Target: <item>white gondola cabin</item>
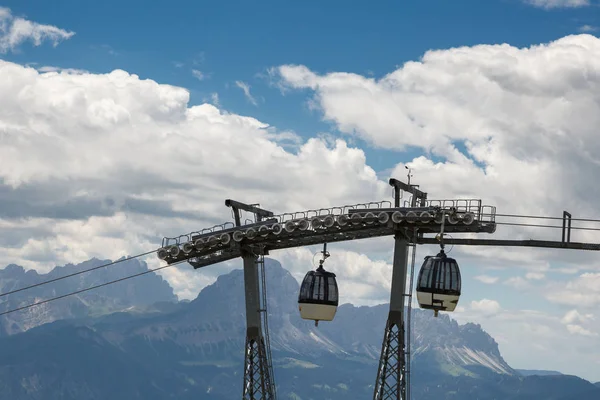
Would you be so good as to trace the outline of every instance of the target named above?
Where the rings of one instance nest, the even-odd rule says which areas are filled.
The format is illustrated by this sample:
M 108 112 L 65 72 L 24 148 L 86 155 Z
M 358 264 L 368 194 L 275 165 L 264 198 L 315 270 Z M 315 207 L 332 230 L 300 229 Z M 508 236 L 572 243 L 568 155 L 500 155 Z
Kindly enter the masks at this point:
M 321 264 L 316 271 L 309 271 L 305 276 L 300 289 L 298 300 L 299 309 L 301 318 L 315 321 L 315 326 L 317 326 L 319 321 L 332 321 L 336 313 L 339 299 L 338 292 L 338 288 L 334 273 L 325 271 Z
M 461 277 L 458 264 L 455 259 L 448 257 L 442 249 L 438 255 L 426 257 L 418 276 L 417 289 L 417 299 L 421 308 L 434 310 L 434 315 L 437 317 L 439 311 L 444 311 L 451 312 L 455 310 L 461 294 Z

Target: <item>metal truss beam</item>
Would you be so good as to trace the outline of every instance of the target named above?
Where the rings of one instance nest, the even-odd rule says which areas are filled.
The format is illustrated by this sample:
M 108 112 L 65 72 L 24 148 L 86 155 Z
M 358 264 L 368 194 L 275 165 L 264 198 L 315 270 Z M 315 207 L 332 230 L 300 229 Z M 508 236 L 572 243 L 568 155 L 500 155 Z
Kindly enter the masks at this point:
M 195 269 L 226 261 L 237 258 L 242 256 L 240 249 L 236 249 L 228 252 L 223 251 L 219 253 L 212 253 L 199 257 L 192 258 L 187 260 Z
M 491 239 L 460 239 L 444 238 L 444 244 L 451 245 L 486 246 L 519 247 L 550 248 L 556 249 L 600 251 L 600 243 L 567 242 L 535 240 L 513 240 Z M 287 248 L 313 245 L 317 244 L 351 240 L 357 240 L 372 237 L 385 236 L 393 234 L 386 232 L 382 235 L 382 231 L 377 229 L 360 231 L 353 235 L 325 234 L 310 236 L 297 240 L 282 240 L 271 245 L 269 250 L 274 250 Z M 241 257 L 241 253 L 239 249 L 234 249 L 230 251 L 213 252 L 207 253 L 201 256 L 189 259 L 188 262 L 195 268 L 199 268 Z M 418 239 L 418 244 L 439 244 L 438 239 L 423 237 Z
M 163 247 L 158 254 L 169 264 L 188 260 L 194 267 L 198 268 L 240 256 L 241 247 L 261 247 L 266 251 L 319 244 L 326 242 L 335 242 L 387 236 L 391 236 L 397 233 L 418 228 L 420 234 L 440 232 L 441 226 L 440 217 L 445 210 L 440 206 L 434 207 L 404 207 L 354 208 L 346 210 L 343 214 L 333 214 L 334 210 L 327 210 L 327 214 L 301 218 L 287 219 L 280 217 L 238 227 L 208 230 L 163 240 Z M 464 224 L 459 218 L 452 223 L 445 223 L 445 233 L 493 233 L 497 229 L 493 217 L 483 221 L 481 212 L 472 214 L 475 218 Z M 326 226 L 318 223 L 316 227 L 310 226 L 315 220 L 324 221 L 328 218 L 330 223 Z M 301 220 L 305 222 L 304 229 L 299 228 Z M 240 234 L 241 240 L 236 242 L 236 234 Z M 405 218 L 413 213 L 410 220 Z M 342 206 L 334 209 L 342 210 Z
M 512 247 L 526 247 L 545 248 L 564 249 L 579 250 L 600 251 L 600 244 L 596 243 L 567 242 L 555 241 L 533 240 L 513 240 L 491 239 L 471 239 L 467 238 L 459 239 L 444 238 L 444 244 L 449 245 L 489 246 Z M 418 244 L 439 244 L 438 240 L 434 238 L 418 238 Z

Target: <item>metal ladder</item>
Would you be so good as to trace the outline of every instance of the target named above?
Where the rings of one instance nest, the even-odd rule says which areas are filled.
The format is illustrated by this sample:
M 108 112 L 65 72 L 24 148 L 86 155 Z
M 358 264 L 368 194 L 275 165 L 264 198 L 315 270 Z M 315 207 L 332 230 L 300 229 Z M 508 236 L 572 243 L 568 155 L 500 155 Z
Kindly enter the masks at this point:
M 264 254 L 261 250 L 259 257 L 257 258 L 256 263 L 259 275 L 259 283 L 260 287 L 259 290 L 261 294 L 259 298 L 260 307 L 259 310 L 261 314 L 262 320 L 263 335 L 265 343 L 265 349 L 267 356 L 267 366 L 272 383 L 276 381 L 273 373 L 272 356 L 270 342 L 270 338 L 268 322 L 267 292 L 267 290 L 264 257 Z M 276 385 L 272 386 L 273 399 L 277 399 L 276 390 Z

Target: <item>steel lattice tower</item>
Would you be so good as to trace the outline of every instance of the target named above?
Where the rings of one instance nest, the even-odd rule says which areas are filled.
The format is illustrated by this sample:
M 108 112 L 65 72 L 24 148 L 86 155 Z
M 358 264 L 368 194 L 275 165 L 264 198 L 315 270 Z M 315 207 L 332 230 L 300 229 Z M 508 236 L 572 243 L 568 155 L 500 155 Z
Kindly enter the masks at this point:
M 375 388 L 374 395 L 374 399 L 379 400 L 389 400 L 406 399 L 405 359 L 404 344 L 404 334 L 403 323 L 392 322 L 389 318 L 385 330 Z
M 404 318 L 404 309 L 407 274 L 408 248 L 407 238 L 399 231 L 395 236 L 394 256 L 391 287 L 390 308 L 384 334 L 380 359 L 373 397 L 374 400 L 406 400 L 406 377 L 405 372 L 406 364 Z
M 266 309 L 266 304 L 261 307 L 261 295 L 265 289 L 260 284 L 259 272 L 264 277 L 264 261 L 251 251 L 245 251 L 243 255 L 244 265 L 244 277 L 246 308 L 247 331 L 246 335 L 244 377 L 242 400 L 275 400 L 275 385 L 273 380 L 269 348 L 267 347 L 268 333 L 265 335 L 261 312 Z M 259 266 L 263 267 L 261 272 Z
M 244 373 L 243 400 L 274 400 L 274 383 L 271 376 L 264 338 L 261 335 L 256 338 L 252 338 L 247 335 L 245 349 L 245 362 Z
M 389 312 L 386 324 L 373 398 L 375 400 L 407 400 L 407 391 L 408 381 L 406 364 L 408 359 L 405 326 L 405 305 L 407 297 L 410 307 L 411 295 L 410 290 L 407 294 L 408 256 L 409 242 L 412 231 L 414 245 L 416 241 L 416 230 L 404 228 L 396 230 L 394 237 L 394 252 Z M 395 188 L 395 206 L 400 207 L 400 191 L 404 190 L 412 194 L 411 207 L 423 206 L 426 202 L 427 194 L 410 185 L 410 172 L 408 185 L 396 180 L 391 179 L 390 184 Z M 414 263 L 414 248 L 413 246 L 413 263 Z

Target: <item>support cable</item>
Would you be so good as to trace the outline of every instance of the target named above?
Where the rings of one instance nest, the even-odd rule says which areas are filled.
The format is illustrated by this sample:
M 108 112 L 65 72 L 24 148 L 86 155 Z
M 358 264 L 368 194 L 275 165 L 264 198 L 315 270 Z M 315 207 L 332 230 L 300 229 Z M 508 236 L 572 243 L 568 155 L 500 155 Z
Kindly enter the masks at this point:
M 85 273 L 104 268 L 154 253 L 161 248 L 150 251 L 111 262 L 101 265 L 55 278 L 28 286 L 2 293 L 0 293 L 0 297 L 2 297 L 41 286 Z M 554 225 L 519 223 L 499 222 L 495 221 L 497 225 L 533 227 L 559 229 L 563 229 L 563 227 Z M 538 216 L 510 214 L 493 214 L 497 217 L 501 217 L 520 218 L 525 219 L 529 218 L 536 219 L 540 219 L 563 220 L 563 217 Z M 599 222 L 600 224 L 600 219 L 576 218 L 571 218 L 572 221 Z M 574 230 L 600 231 L 600 228 L 584 227 L 570 227 Z M 486 216 L 489 214 L 482 214 L 482 216 Z
M 111 262 L 83 270 L 17 289 L 2 293 L 0 293 L 0 297 L 4 297 L 13 294 L 59 281 L 68 278 L 121 263 L 127 261 L 155 253 L 158 249 L 157 249 Z M 114 283 L 124 280 L 139 276 L 165 268 L 172 265 L 176 265 L 187 260 L 184 260 L 165 266 L 153 269 L 137 274 L 132 275 L 85 289 L 35 303 L 15 309 L 0 313 L 0 316 L 63 298 L 69 296 Z M 494 222 L 498 225 L 532 227 L 558 229 L 563 229 L 562 226 L 538 224 L 499 222 Z M 562 217 L 531 216 L 529 215 L 503 214 L 494 214 L 498 217 L 547 219 L 558 220 L 562 220 Z M 571 230 L 600 231 L 600 228 L 584 227 L 578 227 L 572 226 Z M 572 221 L 600 222 L 600 219 L 572 218 Z
M 13 294 L 30 289 L 65 279 L 71 277 L 103 268 L 104 268 L 126 261 L 134 259 L 151 254 L 157 252 L 158 249 L 128 257 L 115 261 L 103 264 L 99 266 L 94 267 L 52 279 L 21 288 L 6 292 L 0 294 L 0 297 L 2 297 Z
M 518 226 L 531 227 L 550 228 L 559 229 L 563 229 L 563 226 L 550 225 L 538 224 L 516 223 L 499 222 L 495 222 L 496 225 Z M 584 227 L 577 227 L 573 226 L 569 229 L 575 230 L 594 231 L 600 231 L 600 228 Z
M 502 217 L 515 218 L 538 219 L 561 220 L 563 220 L 563 217 L 547 216 L 522 215 L 514 214 L 497 214 L 499 213 L 492 214 L 486 213 L 482 213 L 481 216 L 491 216 Z M 600 223 L 600 219 L 582 218 L 572 218 L 573 221 L 592 222 L 596 222 Z
M 124 277 L 100 284 L 76 291 L 37 302 L 22 306 L 6 311 L 0 313 L 0 316 L 23 310 L 51 302 L 57 300 L 92 290 L 98 288 L 106 286 L 126 280 L 144 275 L 149 273 L 158 271 L 187 261 L 183 260 L 178 262 L 164 266 L 159 267 Z

